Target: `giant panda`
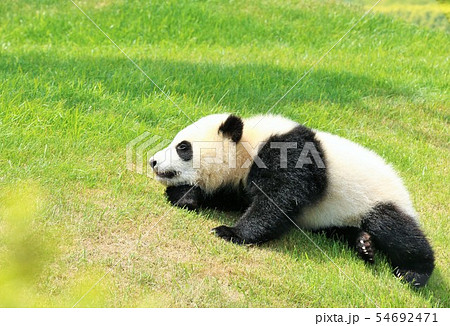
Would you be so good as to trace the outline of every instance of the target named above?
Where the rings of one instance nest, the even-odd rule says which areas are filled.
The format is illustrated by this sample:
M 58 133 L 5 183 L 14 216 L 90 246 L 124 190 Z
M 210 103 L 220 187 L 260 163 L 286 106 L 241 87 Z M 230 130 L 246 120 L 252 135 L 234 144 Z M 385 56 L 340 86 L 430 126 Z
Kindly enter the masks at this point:
M 218 226 L 211 231 L 220 238 L 239 244 L 259 244 L 279 237 L 294 227 L 315 231 L 319 231 L 346 239 L 365 262 L 373 263 L 375 248 L 385 254 L 392 265 L 394 275 L 416 287 L 425 286 L 434 268 L 434 256 L 431 246 L 420 228 L 417 215 L 402 181 L 393 168 L 374 152 L 344 138 L 325 132 L 315 130 L 280 116 L 272 115 L 257 116 L 243 119 L 233 114 L 213 114 L 202 118 L 179 132 L 168 147 L 160 151 L 150 158 L 149 163 L 154 172 L 156 179 L 166 185 L 166 195 L 173 205 L 190 209 L 207 208 L 242 211 L 242 215 L 234 226 Z

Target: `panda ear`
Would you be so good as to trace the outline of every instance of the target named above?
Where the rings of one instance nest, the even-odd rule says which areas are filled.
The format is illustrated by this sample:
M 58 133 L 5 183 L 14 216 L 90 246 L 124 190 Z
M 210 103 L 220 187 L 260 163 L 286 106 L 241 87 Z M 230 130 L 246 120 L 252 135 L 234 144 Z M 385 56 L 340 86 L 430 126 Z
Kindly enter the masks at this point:
M 222 132 L 225 137 L 230 137 L 232 141 L 236 142 L 236 143 L 241 139 L 243 132 L 243 128 L 244 124 L 241 118 L 237 116 L 233 115 L 230 115 L 225 122 L 223 122 L 219 128 L 218 132 Z

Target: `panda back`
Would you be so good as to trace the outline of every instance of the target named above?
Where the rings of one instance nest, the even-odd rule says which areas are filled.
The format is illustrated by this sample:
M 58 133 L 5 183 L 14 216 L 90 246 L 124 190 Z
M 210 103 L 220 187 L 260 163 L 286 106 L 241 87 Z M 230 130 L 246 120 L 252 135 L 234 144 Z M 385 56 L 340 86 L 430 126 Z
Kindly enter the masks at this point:
M 314 229 L 335 226 L 359 226 L 363 216 L 375 206 L 380 203 L 393 203 L 405 213 L 414 218 L 416 217 L 409 195 L 401 179 L 391 166 L 386 163 L 383 159 L 372 151 L 357 144 L 341 137 L 324 132 L 316 131 L 316 138 L 321 144 L 324 152 L 328 183 L 327 190 L 324 196 L 318 203 L 305 209 L 299 222 L 304 227 Z

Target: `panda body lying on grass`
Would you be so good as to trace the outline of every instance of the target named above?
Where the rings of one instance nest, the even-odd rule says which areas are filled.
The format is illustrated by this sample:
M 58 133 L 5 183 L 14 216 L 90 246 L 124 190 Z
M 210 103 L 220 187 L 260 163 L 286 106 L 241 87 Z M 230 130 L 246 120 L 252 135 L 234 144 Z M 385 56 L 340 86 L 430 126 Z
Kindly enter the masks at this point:
M 283 117 L 268 115 L 243 119 L 227 113 L 206 116 L 179 132 L 167 148 L 155 154 L 149 162 L 156 175 L 156 179 L 167 186 L 166 193 L 170 202 L 174 205 L 191 209 L 206 207 L 228 210 L 242 210 L 243 214 L 234 226 L 219 226 L 212 230 L 218 237 L 240 244 L 262 243 L 278 237 L 296 226 L 309 230 L 323 230 L 328 234 L 344 237 L 366 262 L 374 262 L 374 248 L 385 253 L 392 265 L 394 274 L 417 287 L 425 286 L 434 268 L 434 255 L 429 243 L 420 228 L 417 216 L 402 181 L 390 165 L 372 151 L 341 137 L 311 129 Z

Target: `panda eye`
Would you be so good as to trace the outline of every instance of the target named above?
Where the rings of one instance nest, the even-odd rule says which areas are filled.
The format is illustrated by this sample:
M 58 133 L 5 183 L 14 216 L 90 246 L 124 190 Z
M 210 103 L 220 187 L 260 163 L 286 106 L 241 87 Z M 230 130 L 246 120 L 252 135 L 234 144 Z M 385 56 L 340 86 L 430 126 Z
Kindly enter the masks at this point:
M 180 150 L 185 150 L 187 149 L 187 145 L 183 143 L 182 143 L 178 145 L 177 144 L 177 149 Z

